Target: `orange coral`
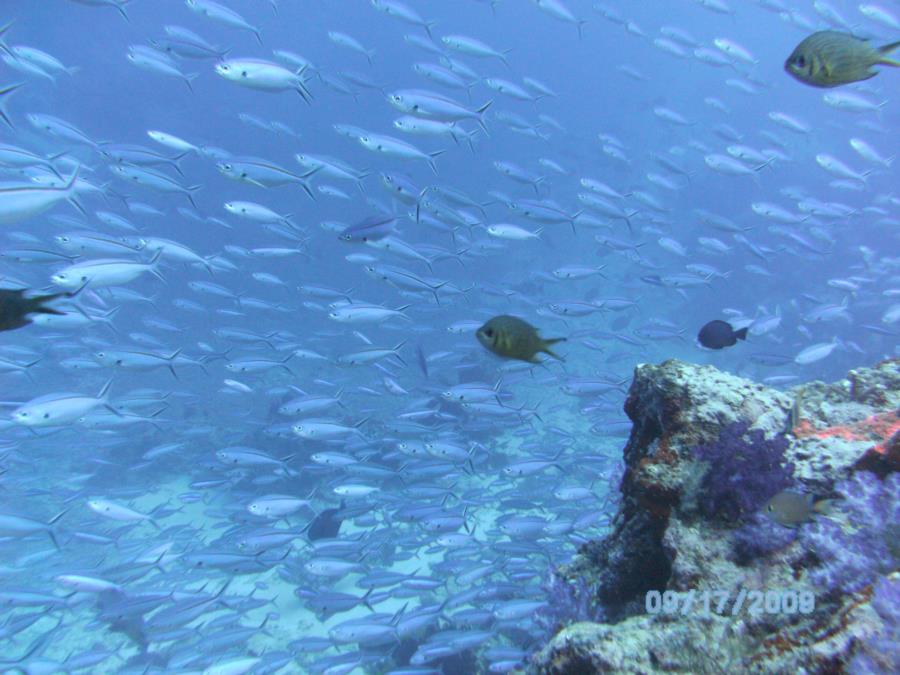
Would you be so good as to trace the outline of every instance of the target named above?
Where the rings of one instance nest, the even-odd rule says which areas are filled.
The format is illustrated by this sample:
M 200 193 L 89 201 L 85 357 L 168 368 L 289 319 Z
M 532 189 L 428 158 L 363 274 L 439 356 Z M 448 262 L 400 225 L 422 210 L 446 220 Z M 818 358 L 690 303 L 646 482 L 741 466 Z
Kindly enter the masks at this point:
M 863 441 L 876 440 L 880 441 L 873 448 L 876 452 L 885 453 L 886 441 L 900 430 L 900 412 L 896 411 L 890 412 L 877 414 L 860 421 L 846 425 L 838 425 L 821 429 L 814 428 L 811 423 L 806 420 L 801 420 L 791 431 L 796 438 L 814 437 L 819 438 L 829 438 L 836 437 L 853 441 Z

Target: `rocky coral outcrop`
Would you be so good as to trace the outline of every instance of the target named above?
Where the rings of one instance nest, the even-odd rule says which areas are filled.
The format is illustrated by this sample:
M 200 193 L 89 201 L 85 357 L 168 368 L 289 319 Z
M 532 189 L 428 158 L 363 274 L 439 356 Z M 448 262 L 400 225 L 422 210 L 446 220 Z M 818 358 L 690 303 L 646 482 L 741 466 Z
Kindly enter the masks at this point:
M 671 360 L 658 365 L 638 365 L 625 407 L 634 427 L 624 451 L 625 472 L 621 485 L 621 504 L 609 537 L 584 545 L 573 563 L 559 571 L 562 577 L 593 590 L 605 623 L 576 623 L 561 630 L 533 660 L 529 672 L 557 674 L 683 672 L 844 672 L 855 654 L 886 629 L 883 617 L 871 608 L 874 580 L 891 572 L 900 556 L 894 542 L 882 542 L 880 567 L 861 571 L 842 561 L 820 559 L 829 530 L 816 527 L 815 519 L 789 529 L 761 516 L 759 507 L 787 482 L 793 491 L 855 503 L 854 510 L 835 509 L 828 517 L 847 531 L 867 525 L 852 521 L 877 493 L 880 527 L 871 537 L 898 538 L 893 516 L 900 507 L 899 480 L 883 480 L 897 470 L 900 429 L 900 361 L 894 360 L 851 372 L 845 380 L 830 384 L 815 382 L 784 393 L 707 367 Z M 820 585 L 831 565 L 842 574 L 857 574 L 859 592 L 848 593 Z M 710 486 L 727 497 L 730 490 L 737 497 L 726 514 L 710 508 Z M 855 484 L 847 479 L 859 471 Z

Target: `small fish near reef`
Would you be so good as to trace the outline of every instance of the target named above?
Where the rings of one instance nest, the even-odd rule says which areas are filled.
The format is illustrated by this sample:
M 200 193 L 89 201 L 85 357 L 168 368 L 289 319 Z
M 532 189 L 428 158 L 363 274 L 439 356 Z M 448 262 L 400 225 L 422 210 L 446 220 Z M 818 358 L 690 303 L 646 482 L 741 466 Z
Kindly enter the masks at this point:
M 536 363 L 542 362 L 536 357 L 538 353 L 545 353 L 561 361 L 566 360 L 549 349 L 553 344 L 566 340 L 566 338 L 541 338 L 538 334 L 537 329 L 525 321 L 517 317 L 506 315 L 500 315 L 489 320 L 476 331 L 476 338 L 488 350 L 501 357 Z
M 61 315 L 66 313 L 44 306 L 45 303 L 62 296 L 71 296 L 71 293 L 60 293 L 31 297 L 25 297 L 25 289 L 14 290 L 10 289 L 0 289 L 0 331 L 16 330 L 33 322 L 27 315 L 33 313 Z
M 704 347 L 717 350 L 735 345 L 738 340 L 745 340 L 748 332 L 748 326 L 735 331 L 729 323 L 719 320 L 713 320 L 704 325 L 699 332 L 698 337 L 698 342 Z
M 900 61 L 888 57 L 889 54 L 900 46 L 900 41 L 893 42 L 880 47 L 871 46 L 868 41 L 843 32 L 835 31 L 820 31 L 811 35 L 798 44 L 786 61 L 784 67 L 786 72 L 798 80 L 815 87 L 829 88 L 869 79 L 878 74 L 872 67 L 876 65 L 884 65 L 900 67 Z
M 816 500 L 812 495 L 789 490 L 783 490 L 772 497 L 763 507 L 763 513 L 771 520 L 785 527 L 795 528 L 812 519 L 815 514 L 825 514 L 830 504 L 830 500 Z

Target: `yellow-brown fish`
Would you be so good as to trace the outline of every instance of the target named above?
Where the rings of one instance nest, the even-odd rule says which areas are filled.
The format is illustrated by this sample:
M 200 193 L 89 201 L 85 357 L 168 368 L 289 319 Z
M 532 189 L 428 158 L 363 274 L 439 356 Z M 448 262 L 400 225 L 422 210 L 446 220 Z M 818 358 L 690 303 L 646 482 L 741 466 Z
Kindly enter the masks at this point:
M 824 513 L 830 503 L 828 500 L 815 500 L 812 495 L 789 490 L 783 490 L 772 497 L 763 507 L 764 514 L 775 522 L 783 526 L 795 528 L 810 520 L 815 513 Z
M 565 360 L 548 348 L 555 343 L 566 340 L 566 338 L 556 338 L 544 339 L 539 336 L 536 328 L 520 318 L 507 315 L 501 315 L 493 318 L 488 321 L 476 331 L 476 337 L 483 346 L 495 354 L 505 358 L 515 359 L 535 363 L 541 363 L 536 354 L 542 352 L 562 361 Z
M 876 65 L 885 65 L 900 67 L 900 61 L 888 58 L 888 54 L 900 46 L 900 41 L 877 47 L 870 45 L 868 41 L 843 32 L 835 31 L 820 31 L 809 36 L 796 47 L 784 64 L 785 70 L 797 80 L 816 87 L 829 88 L 864 80 L 874 77 L 878 72 L 871 68 Z

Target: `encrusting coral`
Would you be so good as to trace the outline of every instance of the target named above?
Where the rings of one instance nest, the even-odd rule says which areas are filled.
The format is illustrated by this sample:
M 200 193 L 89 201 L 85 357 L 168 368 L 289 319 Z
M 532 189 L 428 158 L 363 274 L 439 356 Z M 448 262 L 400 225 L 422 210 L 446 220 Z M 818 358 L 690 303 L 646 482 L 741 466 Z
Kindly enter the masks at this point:
M 830 384 L 810 383 L 787 393 L 705 367 L 674 361 L 637 366 L 625 408 L 634 425 L 623 452 L 625 465 L 618 512 L 606 539 L 585 543 L 572 563 L 557 570 L 555 586 L 579 589 L 578 597 L 557 593 L 561 607 L 548 610 L 564 627 L 531 661 L 528 672 L 573 675 L 598 672 L 646 673 L 663 672 L 898 672 L 897 604 L 900 497 L 898 422 L 900 406 L 900 360 L 850 372 L 848 379 Z M 787 528 L 767 518 L 760 507 L 783 489 L 828 500 L 831 508 Z M 728 598 L 718 607 L 695 599 L 712 596 Z M 584 608 L 584 590 L 592 588 L 594 608 Z M 578 607 L 566 620 L 564 608 Z

